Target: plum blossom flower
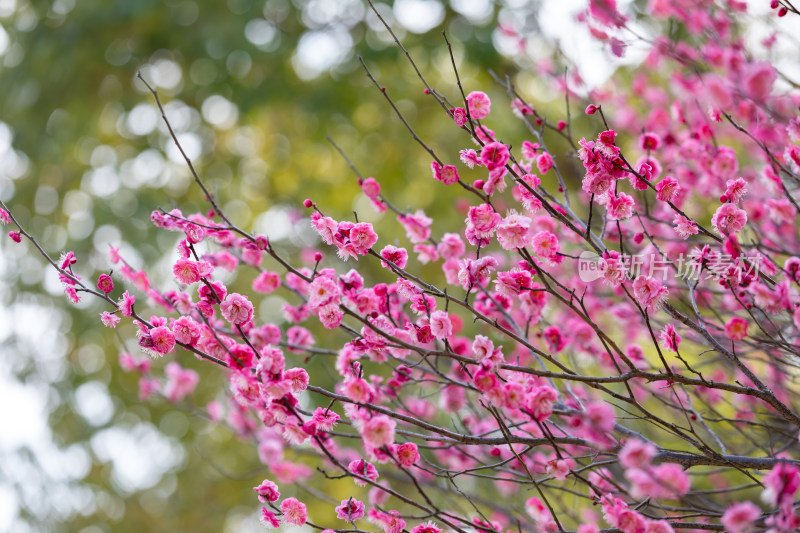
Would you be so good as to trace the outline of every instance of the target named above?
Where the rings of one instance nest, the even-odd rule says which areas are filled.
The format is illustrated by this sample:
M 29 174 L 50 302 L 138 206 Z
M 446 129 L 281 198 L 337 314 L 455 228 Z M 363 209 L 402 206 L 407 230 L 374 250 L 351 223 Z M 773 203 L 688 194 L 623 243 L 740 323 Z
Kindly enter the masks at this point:
M 167 377 L 164 393 L 167 398 L 170 402 L 178 402 L 193 392 L 199 380 L 199 375 L 191 369 L 185 369 L 175 362 L 170 362 L 165 369 L 165 373 Z
M 697 225 L 694 221 L 690 220 L 682 215 L 678 214 L 673 218 L 673 223 L 675 226 L 675 231 L 680 235 L 682 239 L 687 239 L 691 235 L 696 235 L 699 231 Z
M 668 289 L 662 285 L 659 281 L 652 277 L 641 275 L 633 282 L 634 296 L 639 304 L 644 308 L 651 311 L 660 305 L 666 298 L 668 293 Z
M 540 231 L 531 237 L 531 245 L 533 252 L 542 257 L 550 259 L 554 259 L 560 251 L 560 246 L 558 238 L 556 235 L 548 231 Z
M 755 522 L 761 515 L 761 509 L 756 505 L 749 501 L 745 501 L 734 504 L 727 509 L 721 518 L 721 523 L 725 526 L 725 530 L 730 533 L 747 533 L 752 531 Z
M 626 220 L 632 216 L 635 203 L 632 197 L 622 192 L 615 196 L 616 195 L 609 193 L 606 205 L 607 215 L 610 220 Z
M 668 351 L 677 352 L 678 346 L 681 340 L 681 336 L 676 331 L 672 324 L 666 324 L 659 335 L 662 344 Z
M 419 460 L 420 456 L 417 445 L 409 442 L 398 446 L 395 450 L 395 455 L 398 461 L 402 466 L 407 468 L 411 466 Z
M 738 178 L 734 180 L 727 180 L 726 185 L 726 189 L 724 196 L 729 203 L 737 204 L 744 195 L 748 192 L 747 183 L 743 178 Z
M 525 409 L 536 421 L 541 422 L 545 420 L 552 414 L 553 408 L 553 404 L 558 398 L 556 391 L 551 387 L 546 385 L 536 387 L 527 394 L 524 403 Z
M 547 152 L 543 152 L 538 155 L 536 163 L 540 174 L 544 175 L 554 166 L 553 157 Z
M 528 217 L 512 212 L 497 226 L 496 231 L 499 244 L 506 250 L 512 250 L 525 247 L 528 243 L 528 233 L 532 220 Z
M 353 473 L 372 481 L 376 481 L 379 476 L 378 472 L 374 465 L 362 459 L 358 459 L 350 462 L 348 466 L 348 470 Z M 362 480 L 357 477 L 352 477 L 355 484 L 362 487 L 366 485 L 366 481 Z
M 657 452 L 655 446 L 650 443 L 644 442 L 639 439 L 634 438 L 627 441 L 619 453 L 619 461 L 621 465 L 627 469 L 634 468 L 645 468 L 650 465 Z
M 252 489 L 258 494 L 258 498 L 260 502 L 265 503 L 268 501 L 273 502 L 277 501 L 280 497 L 280 493 L 276 484 L 266 478 L 261 484 Z
M 744 210 L 731 203 L 725 203 L 718 208 L 712 217 L 711 224 L 717 232 L 723 235 L 729 235 L 738 233 L 745 225 L 747 221 L 747 215 Z
M 362 435 L 365 442 L 374 448 L 379 448 L 393 443 L 394 439 L 396 422 L 385 415 L 379 415 L 372 418 L 364 424 Z
M 438 339 L 445 339 L 450 337 L 453 332 L 453 327 L 449 316 L 447 312 L 439 310 L 431 312 L 430 321 L 431 334 Z
M 225 299 L 220 306 L 220 310 L 224 318 L 233 324 L 240 325 L 245 323 L 252 319 L 254 312 L 253 306 L 246 296 L 236 293 L 230 293 Z
M 420 243 L 424 242 L 430 237 L 432 220 L 431 218 L 426 216 L 422 210 L 417 210 L 414 214 L 398 215 L 397 219 L 403 226 L 409 239 L 413 243 Z
M 105 327 L 113 328 L 119 323 L 121 319 L 116 315 L 112 313 L 106 312 L 101 312 L 101 321 Z
M 738 317 L 733 317 L 725 324 L 725 334 L 730 340 L 737 341 L 744 339 L 747 335 L 748 323 L 745 319 Z
M 509 159 L 510 155 L 508 147 L 504 144 L 499 142 L 492 142 L 487 144 L 482 148 L 480 156 L 481 163 L 487 167 L 490 171 L 495 169 L 504 167 Z
M 272 529 L 280 527 L 280 521 L 275 515 L 272 511 L 268 510 L 267 507 L 262 507 L 260 520 L 268 529 Z
M 268 294 L 276 290 L 280 285 L 280 277 L 277 273 L 269 271 L 263 271 L 252 281 L 252 287 L 254 291 L 264 294 Z
M 429 522 L 418 525 L 411 529 L 411 533 L 442 533 L 442 529 L 437 527 L 433 522 Z
M 113 291 L 114 286 L 113 279 L 107 274 L 101 274 L 98 279 L 97 286 L 103 293 L 107 294 Z
M 175 347 L 175 335 L 167 326 L 160 326 L 150 329 L 149 334 L 152 340 L 152 344 L 151 349 L 161 355 L 169 353 Z
M 466 98 L 470 116 L 475 119 L 482 120 L 490 113 L 491 107 L 491 102 L 488 96 L 484 92 L 478 91 L 473 91 L 468 94 Z
M 283 500 L 280 506 L 287 524 L 301 526 L 305 524 L 308 518 L 307 506 L 295 498 L 291 497 Z
M 455 123 L 458 127 L 462 127 L 466 124 L 467 120 L 466 109 L 458 107 L 453 110 L 453 118 Z
M 120 301 L 118 303 L 120 310 L 121 314 L 125 317 L 130 317 L 133 311 L 133 306 L 135 302 L 135 296 L 130 295 L 128 291 L 125 291 L 122 296 Z
M 351 497 L 346 500 L 342 500 L 341 505 L 337 506 L 335 509 L 338 518 L 352 522 L 353 521 L 364 517 L 365 513 L 365 507 L 364 503 Z
M 390 245 L 386 245 L 380 252 L 380 256 L 398 267 L 402 269 L 407 266 L 408 256 L 406 249 L 397 247 Z M 388 263 L 382 261 L 381 265 L 385 268 L 389 269 L 390 267 Z
M 673 177 L 667 176 L 660 181 L 655 187 L 657 192 L 657 199 L 666 202 L 671 202 L 677 197 L 681 189 L 681 188 L 677 180 Z

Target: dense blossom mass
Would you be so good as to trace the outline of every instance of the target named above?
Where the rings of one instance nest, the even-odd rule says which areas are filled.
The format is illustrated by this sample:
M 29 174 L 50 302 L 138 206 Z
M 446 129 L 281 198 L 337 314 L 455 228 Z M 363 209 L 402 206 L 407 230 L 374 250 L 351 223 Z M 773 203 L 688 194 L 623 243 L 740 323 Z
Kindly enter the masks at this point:
M 133 270 L 116 248 L 110 251 L 111 273 L 84 284 L 78 259 L 70 251 L 53 264 L 71 302 L 88 292 L 103 300 L 102 326 L 121 327 L 121 317 L 133 321 L 137 343 L 154 361 L 122 353 L 121 368 L 140 374 L 140 398 L 160 395 L 175 403 L 191 395 L 198 384 L 197 358 L 218 366 L 227 379 L 227 403 L 209 405 L 209 416 L 255 445 L 269 475 L 255 487 L 259 517 L 267 528 L 303 525 L 327 532 L 371 529 L 387 533 L 612 531 L 626 533 L 708 531 L 789 533 L 800 528 L 796 498 L 800 485 L 800 409 L 797 364 L 800 353 L 800 114 L 800 93 L 790 77 L 746 48 L 747 6 L 739 2 L 650 2 L 648 14 L 621 13 L 613 0 L 591 0 L 579 19 L 610 53 L 620 56 L 634 39 L 650 52 L 626 83 L 612 83 L 580 100 L 579 80 L 543 68 L 539 74 L 567 96 L 568 110 L 549 118 L 504 81 L 506 104 L 486 92 L 424 87 L 464 146 L 458 153 L 437 153 L 437 147 L 413 136 L 431 156 L 431 194 L 458 191 L 468 203 L 459 216 L 433 218 L 417 207 L 402 211 L 383 195 L 379 179 L 358 175 L 358 186 L 378 213 L 393 213 L 378 223 L 342 219 L 326 210 L 324 197 L 305 200 L 320 247 L 304 261 L 281 255 L 264 235 L 254 235 L 234 225 L 196 175 L 212 207 L 208 213 L 153 211 L 152 223 L 179 236 L 170 273 L 177 288 L 156 288 L 145 271 Z M 299 486 L 311 479 L 342 480 L 336 494 L 351 493 L 339 503 L 309 503 Z M 286 300 L 283 323 L 263 322 L 255 311 L 263 296 L 280 291 Z M 529 132 L 527 139 L 503 139 L 510 129 L 492 114 L 507 104 Z M 31 239 L 3 203 L 0 216 L 14 242 Z M 217 275 L 221 269 L 238 273 L 252 293 L 236 292 Z M 329 359 L 329 375 L 315 375 L 303 366 L 312 357 Z M 644 39 L 629 26 L 634 18 L 665 33 Z M 780 0 L 772 6 L 779 17 L 799 14 L 790 3 Z M 768 52 L 790 36 L 776 33 L 760 44 Z M 442 275 L 422 278 L 423 265 L 435 265 Z M 523 40 L 512 23 L 502 32 Z M 308 454 L 317 455 L 316 470 L 308 466 Z

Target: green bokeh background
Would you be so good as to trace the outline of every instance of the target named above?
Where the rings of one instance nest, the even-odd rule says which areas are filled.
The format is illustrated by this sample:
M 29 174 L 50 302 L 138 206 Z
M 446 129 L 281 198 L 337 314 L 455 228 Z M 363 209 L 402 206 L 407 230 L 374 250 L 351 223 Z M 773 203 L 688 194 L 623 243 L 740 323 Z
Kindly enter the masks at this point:
M 139 69 L 156 85 L 176 127 L 200 140 L 195 166 L 236 223 L 250 230 L 265 211 L 276 213 L 267 232 L 280 232 L 305 197 L 313 197 L 324 211 L 340 220 L 357 210 L 361 219 L 374 220 L 385 243 L 400 235 L 391 217 L 375 217 L 359 191 L 353 174 L 324 138 L 333 136 L 365 175 L 376 176 L 395 206 L 421 208 L 431 215 L 451 214 L 458 190 L 431 190 L 429 156 L 413 141 L 364 74 L 356 56 L 360 55 L 423 139 L 452 163 L 467 142 L 424 89 L 397 47 L 364 21 L 368 8 L 363 2 L 318 2 L 278 0 L 178 1 L 0 1 L 0 20 L 9 42 L 0 60 L 0 114 L 16 154 L 0 182 L 0 196 L 52 257 L 71 249 L 79 259 L 75 272 L 90 281 L 110 268 L 106 256 L 108 242 L 119 243 L 136 269 L 146 266 L 161 289 L 170 289 L 169 264 L 176 235 L 157 230 L 148 221 L 153 208 L 180 206 L 186 213 L 208 209 L 183 164 L 169 160 L 170 142 L 161 125 L 140 136 L 131 131 L 129 113 L 138 106 L 151 121 L 154 101 L 134 77 Z M 176 406 L 159 399 L 144 404 L 138 400 L 137 377 L 120 369 L 117 356 L 123 348 L 134 349 L 130 324 L 116 332 L 99 327 L 99 303 L 67 304 L 53 271 L 46 268 L 29 243 L 17 247 L 4 238 L 0 246 L 2 273 L 0 300 L 6 321 L 0 330 L 0 358 L 6 382 L 24 384 L 25 394 L 5 397 L 26 398 L 36 395 L 51 428 L 39 434 L 52 444 L 38 446 L 26 441 L 0 449 L 0 489 L 18 511 L 11 531 L 117 532 L 248 531 L 257 506 L 251 487 L 267 475 L 252 445 L 204 419 L 206 403 L 215 399 L 225 383 L 217 370 L 181 353 L 169 356 L 201 373 L 201 383 L 191 400 Z M 428 80 L 454 102 L 460 98 L 440 31 L 448 30 L 466 91 L 486 88 L 498 102 L 497 123 L 512 123 L 503 89 L 489 80 L 489 67 L 502 74 L 516 71 L 492 47 L 498 5 L 481 21 L 470 20 L 444 2 L 444 21 L 426 33 L 416 35 L 393 23 Z M 296 74 L 298 42 L 311 30 L 336 30 L 348 35 L 353 43 L 337 65 L 305 80 Z M 160 453 L 152 461 L 166 466 L 147 487 L 125 487 L 109 454 L 131 465 L 135 454 Z M 218 128 L 204 120 L 203 105 L 215 94 L 236 105 L 237 121 Z M 93 419 L 79 414 L 79 390 L 87 403 L 110 401 L 114 409 Z M 246 291 L 253 275 L 243 274 L 229 284 Z M 274 312 L 275 301 L 257 307 L 262 319 Z M 297 251 L 290 238 L 275 243 L 291 255 Z M 133 449 L 124 448 L 113 435 L 133 436 Z M 519 139 L 522 125 L 516 124 L 501 134 Z M 341 499 L 349 496 L 323 484 L 317 488 Z M 322 362 L 311 361 L 308 372 L 324 374 Z M 9 434 L 22 431 L 22 425 L 2 428 Z M 177 68 L 181 76 L 176 85 L 168 80 Z M 118 277 L 114 297 L 124 290 Z M 391 6 L 378 6 L 391 16 Z

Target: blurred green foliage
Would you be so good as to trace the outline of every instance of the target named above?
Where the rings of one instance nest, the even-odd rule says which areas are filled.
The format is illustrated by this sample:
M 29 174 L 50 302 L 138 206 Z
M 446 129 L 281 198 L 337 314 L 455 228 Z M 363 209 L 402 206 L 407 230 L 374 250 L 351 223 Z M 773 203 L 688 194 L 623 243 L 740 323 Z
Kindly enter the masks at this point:
M 424 89 L 408 63 L 361 1 L 257 0 L 198 1 L 3 0 L 0 4 L 0 21 L 9 39 L 0 59 L 0 115 L 11 141 L 0 181 L 0 192 L 20 221 L 55 259 L 62 250 L 74 250 L 79 260 L 75 271 L 88 280 L 108 270 L 107 244 L 118 244 L 135 269 L 147 266 L 159 288 L 171 288 L 167 261 L 173 256 L 174 235 L 153 229 L 148 217 L 153 208 L 178 206 L 187 213 L 208 208 L 168 138 L 148 92 L 134 79 L 138 70 L 157 87 L 169 116 L 202 177 L 237 224 L 287 238 L 275 244 L 295 251 L 297 234 L 287 230 L 304 197 L 312 197 L 330 216 L 375 220 L 381 236 L 401 235 L 391 217 L 378 220 L 360 194 L 354 175 L 324 138 L 331 134 L 365 175 L 375 175 L 394 205 L 425 209 L 431 216 L 451 212 L 457 190 L 431 190 L 429 156 L 415 144 L 360 67 L 359 54 L 419 134 L 444 158 L 454 162 L 466 141 Z M 39 435 L 53 440 L 55 447 L 22 445 L 0 449 L 0 488 L 15 493 L 19 516 L 14 520 L 13 531 L 246 531 L 256 505 L 250 488 L 266 475 L 253 446 L 205 420 L 205 403 L 215 399 L 225 384 L 219 372 L 181 353 L 173 356 L 202 375 L 191 403 L 139 402 L 136 377 L 120 370 L 117 353 L 131 346 L 132 329 L 101 330 L 96 302 L 67 305 L 56 278 L 29 245 L 14 247 L 2 242 L 3 291 L 0 296 L 11 325 L 0 331 L 0 359 L 9 376 L 40 397 L 51 428 Z M 393 17 L 390 5 L 377 6 L 394 25 L 429 82 L 455 103 L 460 99 L 441 30 L 448 30 L 465 90 L 487 89 L 498 104 L 497 123 L 511 123 L 505 92 L 488 78 L 488 67 L 503 73 L 507 68 L 491 44 L 496 8 L 488 1 L 488 14 L 477 22 L 444 5 L 444 21 L 423 34 L 409 34 Z M 149 460 L 166 470 L 133 486 L 125 483 L 124 466 L 137 470 L 150 452 L 164 455 Z M 118 430 L 139 440 L 133 450 L 122 447 Z M 274 313 L 274 300 L 259 307 L 261 320 Z M 44 464 L 48 451 L 60 450 L 55 466 Z M 246 291 L 250 279 L 228 280 Z M 523 129 L 516 130 L 497 133 L 518 138 Z

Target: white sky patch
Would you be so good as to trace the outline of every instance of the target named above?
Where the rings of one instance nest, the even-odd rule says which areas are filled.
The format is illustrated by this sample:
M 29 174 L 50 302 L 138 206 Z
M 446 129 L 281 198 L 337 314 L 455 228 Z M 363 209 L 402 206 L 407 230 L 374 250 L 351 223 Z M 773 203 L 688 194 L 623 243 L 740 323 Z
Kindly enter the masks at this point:
M 90 424 L 94 426 L 100 426 L 106 424 L 112 417 L 114 413 L 114 406 L 105 384 L 98 381 L 91 381 L 81 385 L 75 392 L 74 397 L 74 401 L 77 412 Z
M 428 31 L 440 25 L 444 19 L 445 13 L 444 5 L 437 0 L 396 0 L 393 7 L 394 14 L 398 22 L 411 32 L 420 34 Z
M 218 95 L 212 95 L 205 99 L 201 107 L 203 118 L 209 123 L 221 129 L 228 129 L 235 125 L 238 118 L 238 109 L 236 105 L 222 96 Z
M 343 28 L 335 28 L 330 30 L 310 31 L 305 33 L 299 40 L 295 54 L 292 59 L 293 66 L 300 79 L 310 80 L 327 70 L 343 62 L 349 55 L 353 46 L 353 42 L 349 32 Z
M 178 466 L 184 457 L 182 448 L 170 439 L 162 435 L 155 427 L 148 423 L 141 423 L 129 428 L 117 426 L 99 432 L 91 438 L 91 447 L 96 456 L 102 461 L 112 463 L 112 480 L 121 490 L 130 493 L 152 487 L 160 480 L 162 475 Z

